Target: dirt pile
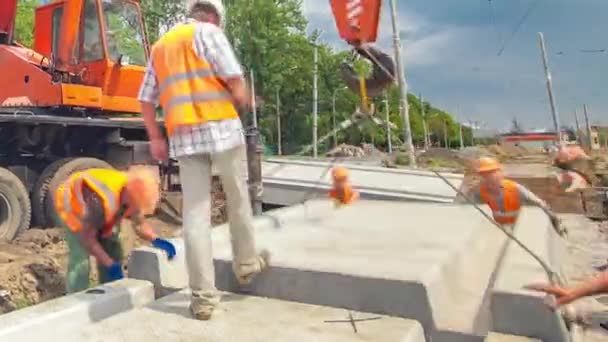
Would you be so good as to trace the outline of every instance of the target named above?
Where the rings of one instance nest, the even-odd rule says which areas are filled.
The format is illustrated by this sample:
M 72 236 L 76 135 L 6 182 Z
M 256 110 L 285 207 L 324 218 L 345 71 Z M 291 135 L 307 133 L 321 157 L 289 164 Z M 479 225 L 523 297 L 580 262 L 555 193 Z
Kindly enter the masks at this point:
M 365 152 L 363 148 L 351 145 L 341 144 L 333 149 L 327 153 L 327 156 L 332 157 L 365 157 Z

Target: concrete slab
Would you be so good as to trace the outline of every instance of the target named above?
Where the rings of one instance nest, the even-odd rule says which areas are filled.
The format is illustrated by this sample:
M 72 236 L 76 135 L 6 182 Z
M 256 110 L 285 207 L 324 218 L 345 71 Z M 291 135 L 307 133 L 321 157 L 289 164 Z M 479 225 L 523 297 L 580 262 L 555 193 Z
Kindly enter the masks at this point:
M 484 342 L 541 342 L 543 341 L 537 339 L 531 338 L 508 335 L 491 332 L 488 335 L 485 339 Z
M 330 342 L 373 341 L 425 342 L 422 326 L 418 322 L 400 318 L 353 312 L 353 319 L 371 319 L 366 321 L 355 322 L 357 333 L 348 321 L 348 312 L 344 310 L 275 300 L 256 297 L 248 297 L 230 294 L 224 295 L 221 307 L 212 320 L 205 322 L 192 319 L 189 312 L 189 296 L 187 291 L 182 291 L 163 298 L 145 307 L 127 312 L 73 331 L 69 334 L 57 337 L 61 341 L 84 341 L 88 342 L 103 341 L 129 342 L 134 341 L 164 342 L 169 341 L 204 341 L 208 342 L 219 341 L 226 342 L 235 341 L 325 341 Z M 346 320 L 346 322 L 327 323 L 332 320 Z
M 113 315 L 148 304 L 154 300 L 153 285 L 149 282 L 132 279 L 126 279 L 101 286 L 73 295 L 63 297 L 0 316 L 0 341 L 14 341 L 25 342 L 54 341 L 50 336 L 71 332 L 77 326 L 85 325 L 100 321 Z
M 505 245 L 505 237 L 469 206 L 373 201 L 362 201 L 346 208 L 334 209 L 323 202 L 315 202 L 316 208 L 302 207 L 276 210 L 271 214 L 276 220 L 266 217 L 256 221 L 258 246 L 268 248 L 272 254 L 271 268 L 257 280 L 249 290 L 258 295 L 312 304 L 337 307 L 415 319 L 421 322 L 427 332 L 427 338 L 432 336 L 434 341 L 482 341 L 490 325 L 488 288 L 493 280 L 495 268 Z M 233 292 L 236 288 L 230 265 L 231 261 L 230 238 L 227 227 L 221 226 L 214 229 L 213 242 L 218 287 Z M 161 255 L 152 249 L 147 252 Z M 170 266 L 183 268 L 183 264 Z
M 568 341 L 564 324 L 559 314 L 549 309 L 544 302 L 544 295 L 532 291 L 524 290 L 523 286 L 531 283 L 548 282 L 548 278 L 541 266 L 517 245 L 510 243 L 493 289 L 491 304 L 493 331 L 520 336 L 530 336 L 546 341 Z M 515 236 L 524 243 L 544 260 L 557 272 L 561 274 L 560 265 L 565 252 L 565 246 L 562 240 L 553 230 L 547 216 L 539 209 L 534 208 L 522 212 L 520 219 L 525 224 L 520 224 L 516 227 Z
M 361 198 L 367 199 L 409 201 L 424 201 L 445 203 L 452 202 L 456 195 L 453 189 L 431 172 L 419 170 L 393 169 L 379 167 L 356 165 L 344 165 L 349 168 L 351 175 L 351 181 L 361 194 Z M 264 186 L 264 202 L 269 204 L 286 205 L 298 204 L 306 197 L 325 196 L 331 184 L 331 174 L 327 171 L 335 164 L 330 162 L 275 159 L 268 159 L 263 162 L 262 167 Z M 445 173 L 444 175 L 457 189 L 462 182 L 464 176 L 460 174 Z

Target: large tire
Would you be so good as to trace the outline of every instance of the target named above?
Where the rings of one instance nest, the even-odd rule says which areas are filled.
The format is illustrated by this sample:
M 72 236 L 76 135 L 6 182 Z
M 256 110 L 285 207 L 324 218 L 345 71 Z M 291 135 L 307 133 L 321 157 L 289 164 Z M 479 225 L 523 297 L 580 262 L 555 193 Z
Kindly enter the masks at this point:
M 113 168 L 110 164 L 104 161 L 94 158 L 75 158 L 60 166 L 55 173 L 49 183 L 48 188 L 49 194 L 54 194 L 61 183 L 67 179 L 71 175 L 76 172 L 94 168 Z M 45 202 L 47 226 L 59 226 L 60 223 L 55 212 L 54 196 L 46 196 Z
M 27 189 L 19 178 L 9 170 L 4 168 L 0 168 L 0 240 L 12 240 L 29 227 L 31 219 L 31 206 Z
M 48 227 L 51 223 L 46 214 L 46 198 L 49 192 L 50 183 L 60 167 L 74 159 L 75 158 L 64 158 L 55 161 L 48 165 L 39 176 L 32 190 L 31 198 L 32 206 L 32 215 L 33 225 L 44 227 Z

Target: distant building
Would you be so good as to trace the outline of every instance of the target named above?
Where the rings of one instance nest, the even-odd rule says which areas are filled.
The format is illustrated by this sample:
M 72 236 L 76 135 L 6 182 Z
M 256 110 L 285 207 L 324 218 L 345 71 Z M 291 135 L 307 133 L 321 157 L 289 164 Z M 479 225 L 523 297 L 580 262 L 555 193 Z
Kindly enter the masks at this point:
M 555 132 L 538 131 L 527 132 L 518 132 L 516 133 L 512 132 L 499 135 L 499 141 L 501 145 L 507 145 L 523 147 L 530 150 L 543 150 L 554 144 L 554 142 L 558 139 Z M 574 132 L 567 130 L 562 130 L 562 137 L 564 141 L 569 141 L 574 140 Z

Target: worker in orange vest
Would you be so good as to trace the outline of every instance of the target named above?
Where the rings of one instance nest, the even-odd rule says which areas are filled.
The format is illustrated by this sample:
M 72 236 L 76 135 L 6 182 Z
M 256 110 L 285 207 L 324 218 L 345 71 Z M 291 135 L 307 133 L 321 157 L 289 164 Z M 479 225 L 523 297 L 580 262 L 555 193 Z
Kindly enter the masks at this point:
M 265 250 L 258 253 L 255 244 L 253 219 L 245 168 L 243 162 L 246 150 L 242 124 L 237 108 L 247 111 L 252 107 L 252 94 L 244 79 L 244 73 L 231 44 L 224 33 L 225 10 L 221 0 L 186 0 L 187 18 L 169 30 L 153 46 L 138 97 L 141 104 L 143 117 L 150 140 L 150 152 L 157 160 L 166 160 L 170 157 L 178 161 L 183 195 L 183 227 L 186 259 L 191 293 L 190 311 L 197 320 L 209 320 L 221 299 L 221 293 L 216 289 L 213 256 L 211 250 L 211 219 L 210 215 L 212 167 L 218 171 L 226 197 L 233 252 L 233 270 L 239 284 L 246 285 L 268 266 L 268 254 Z M 162 108 L 169 145 L 156 120 L 156 107 L 159 103 Z
M 481 178 L 480 186 L 473 193 L 476 200 L 486 204 L 491 208 L 494 220 L 498 223 L 512 228 L 515 224 L 519 215 L 522 204 L 530 204 L 539 207 L 548 215 L 555 230 L 561 235 L 565 233 L 562 229 L 559 219 L 555 213 L 551 210 L 545 202 L 523 186 L 514 181 L 506 179 L 503 174 L 501 165 L 496 159 L 488 157 L 482 157 L 476 161 L 476 171 Z
M 349 178 L 349 173 L 347 169 L 343 167 L 336 167 L 332 169 L 332 174 L 333 184 L 332 188 L 329 192 L 329 197 L 334 199 L 336 206 L 339 206 L 351 204 L 359 198 L 359 193 L 355 191 L 350 183 Z
M 89 287 L 89 254 L 97 260 L 100 284 L 124 278 L 121 263 L 123 258 L 121 245 L 118 237 L 121 221 L 125 218 L 131 218 L 137 235 L 144 240 L 150 242 L 155 247 L 165 251 L 171 260 L 176 254 L 175 248 L 172 243 L 159 237 L 144 220 L 144 216 L 154 213 L 159 197 L 159 185 L 154 173 L 143 166 L 133 166 L 126 172 L 110 169 L 91 169 L 74 173 L 58 187 L 54 200 L 59 219 L 64 223 L 69 254 L 66 287 L 67 293 L 79 292 Z

